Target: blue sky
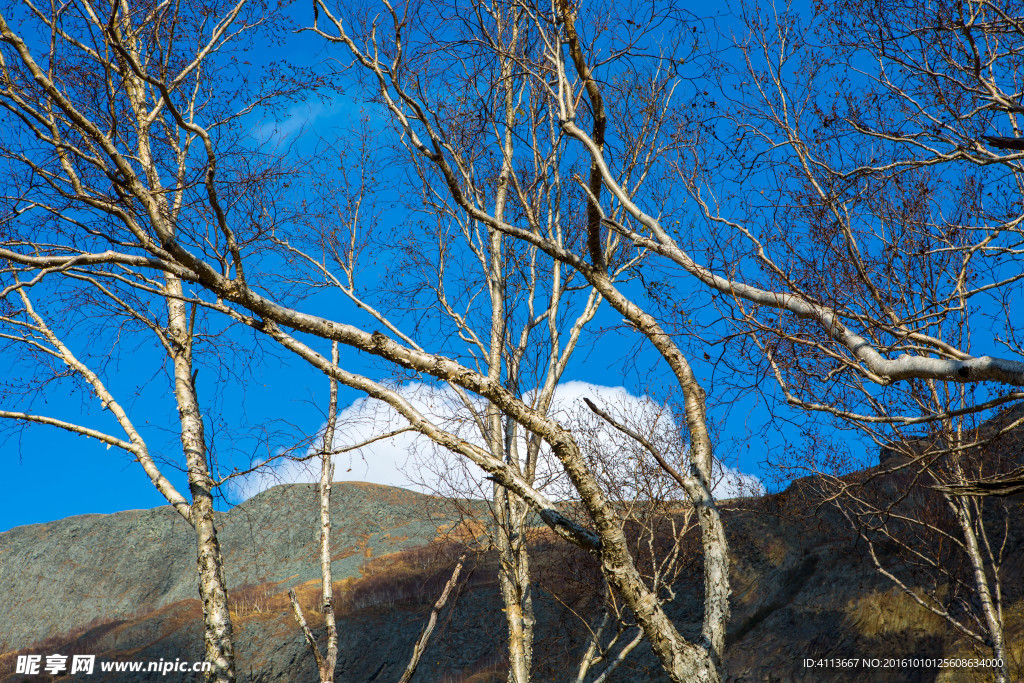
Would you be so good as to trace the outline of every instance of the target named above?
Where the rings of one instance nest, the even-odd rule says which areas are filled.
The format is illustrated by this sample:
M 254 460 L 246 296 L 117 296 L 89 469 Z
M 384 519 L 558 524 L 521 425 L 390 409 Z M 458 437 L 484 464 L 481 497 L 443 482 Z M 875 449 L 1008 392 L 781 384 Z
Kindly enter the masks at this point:
M 137 463 L 117 449 L 57 429 L 33 426 L 4 442 L 0 457 L 5 476 L 0 488 L 6 503 L 0 512 L 0 531 L 23 524 L 46 522 L 76 514 L 113 512 L 166 504 Z M 325 381 L 301 363 L 283 357 L 280 363 L 264 362 L 259 377 L 242 385 L 220 385 L 221 398 L 204 406 L 218 417 L 206 421 L 228 423 L 232 443 L 217 442 L 218 431 L 207 426 L 208 438 L 220 451 L 219 457 L 228 472 L 232 462 L 244 464 L 247 456 L 262 460 L 298 442 L 300 433 L 312 435 L 322 428 Z M 167 392 L 150 392 L 135 400 L 131 414 L 144 415 L 143 433 L 155 451 L 169 455 L 169 462 L 180 462 L 174 407 Z M 367 480 L 401 486 L 407 475 L 394 466 L 404 464 L 405 443 L 366 448 L 366 456 L 337 461 L 336 480 Z M 625 375 L 617 370 L 620 361 L 607 350 L 583 351 L 565 380 L 597 385 L 591 395 L 600 395 L 603 387 L 621 386 Z M 729 465 L 757 475 L 764 448 L 773 440 L 764 432 L 745 435 L 762 417 L 734 413 L 735 426 L 727 430 L 740 446 L 726 460 Z M 73 418 L 89 426 L 109 425 L 109 421 L 95 408 L 84 410 L 80 399 L 52 397 L 46 403 L 46 413 Z M 311 479 L 296 470 L 251 480 L 244 497 L 278 481 L 307 481 Z M 358 392 L 341 387 L 340 406 L 352 417 L 366 412 L 359 407 L 366 402 Z M 181 492 L 188 492 L 183 473 L 165 466 L 165 472 Z M 119 371 L 129 374 L 151 372 L 152 367 L 143 362 L 137 366 L 123 365 Z M 293 437 L 264 435 L 275 424 Z M 201 371 L 198 382 L 200 398 L 206 395 Z M 239 501 L 239 491 L 228 490 L 229 499 Z M 741 446 L 755 444 L 753 451 Z M 347 474 L 345 463 L 354 471 Z
M 104 513 L 166 504 L 137 464 L 119 450 L 53 428 L 34 426 L 0 433 L 0 465 L 5 473 L 0 489 L 6 503 L 0 511 L 0 530 L 87 513 Z M 253 460 L 262 460 L 302 442 L 322 427 L 326 381 L 302 362 L 242 333 L 238 338 L 238 352 L 254 356 L 251 368 L 244 358 L 227 374 L 215 366 L 201 367 L 196 384 L 207 418 L 207 437 L 224 472 Z M 160 350 L 149 339 L 125 340 L 139 347 L 104 370 L 103 377 L 128 410 L 178 490 L 187 493 L 177 434 L 177 416 Z M 660 395 L 657 384 L 667 381 L 659 356 L 633 334 L 614 329 L 620 318 L 605 305 L 596 322 L 608 331 L 578 350 L 563 380 L 575 387 L 621 387 L 632 400 L 642 401 L 647 391 Z M 728 395 L 728 405 L 715 407 L 724 397 L 713 384 L 714 348 L 711 362 L 693 359 L 699 376 L 711 393 L 712 418 L 720 423 L 718 455 L 738 470 L 760 476 L 767 451 L 792 442 L 797 432 L 779 424 L 770 428 L 760 395 Z M 297 159 L 317 148 L 316 137 L 350 125 L 368 113 L 352 99 L 339 94 L 332 99 L 313 98 L 292 104 L 278 121 L 258 120 L 250 122 L 253 139 L 264 144 L 289 146 Z M 118 433 L 112 422 L 88 396 L 74 391 L 70 385 L 59 384 L 34 406 L 42 412 Z M 309 52 L 309 36 L 293 36 L 273 58 L 285 58 L 302 65 L 323 58 L 324 50 Z M 390 479 L 394 467 L 377 464 L 364 470 L 367 479 L 400 484 L 400 474 Z M 253 479 L 247 488 L 230 490 L 222 508 L 274 480 Z M 373 375 L 378 367 L 369 359 L 350 353 L 345 367 Z M 74 350 L 84 352 L 107 341 L 83 335 L 68 340 Z M 362 404 L 360 393 L 342 387 L 340 405 L 353 412 Z M 354 310 L 329 299 L 312 298 L 302 306 L 324 306 L 333 311 Z M 0 372 L 17 372 L 15 357 L 0 358 Z M 388 455 L 379 456 L 388 463 L 398 463 L 401 448 L 389 447 Z M 286 481 L 302 480 L 302 475 L 280 472 Z M 357 461 L 352 472 L 361 472 Z
M 16 433 L 6 432 L 0 455 L 5 474 L 0 490 L 7 504 L 0 510 L 0 531 L 19 525 L 51 521 L 73 515 L 153 507 L 166 504 L 137 463 L 120 450 L 52 427 L 30 426 Z M 298 360 L 285 354 L 266 354 L 259 357 L 254 373 L 224 382 L 211 370 L 202 366 L 197 379 L 198 393 L 206 413 L 207 437 L 225 474 L 234 466 L 244 467 L 251 460 L 263 460 L 297 444 L 300 456 L 307 451 L 301 440 L 322 430 L 327 385 L 323 377 Z M 121 397 L 157 459 L 166 461 L 163 470 L 179 490 L 187 495 L 187 482 L 182 472 L 175 407 L 168 385 L 167 369 L 159 370 L 160 350 L 145 351 L 145 342 L 139 351 L 124 358 L 103 377 L 117 397 Z M 606 387 L 617 387 L 634 402 L 642 397 L 650 368 L 656 372 L 661 359 L 650 348 L 628 335 L 612 330 L 592 345 L 579 349 L 562 382 L 576 387 L 574 393 L 593 384 L 591 396 L 603 395 Z M 767 447 L 781 447 L 780 432 L 766 431 L 757 399 L 731 406 L 731 418 L 718 452 L 728 466 L 757 475 Z M 408 443 L 398 442 L 367 448 L 361 456 L 337 461 L 336 480 L 368 480 L 396 485 L 405 483 L 408 473 L 400 470 Z M 65 391 L 53 391 L 37 405 L 40 412 L 119 434 L 115 424 L 87 397 Z M 279 481 L 309 481 L 309 475 L 298 468 L 250 478 L 244 491 L 229 486 L 220 505 L 221 509 Z M 360 393 L 341 386 L 339 402 L 344 417 L 366 416 L 366 401 Z M 354 355 L 346 367 L 373 374 L 374 363 Z M 605 324 L 614 324 L 618 317 L 606 307 L 601 315 Z M 711 368 L 698 360 L 699 377 L 710 380 Z M 75 352 L 88 345 L 89 339 L 70 340 Z

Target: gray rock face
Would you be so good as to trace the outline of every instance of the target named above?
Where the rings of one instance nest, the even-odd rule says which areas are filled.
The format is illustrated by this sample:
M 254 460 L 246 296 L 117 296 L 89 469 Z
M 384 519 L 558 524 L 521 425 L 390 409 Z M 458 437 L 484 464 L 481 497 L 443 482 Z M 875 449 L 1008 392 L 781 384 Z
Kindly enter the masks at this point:
M 193 597 L 196 593 L 194 537 L 189 526 L 168 507 L 106 515 L 81 515 L 50 523 L 18 527 L 0 534 L 0 613 L 9 616 L 0 620 L 0 649 L 10 650 L 102 618 L 125 618 L 146 609 Z
M 18 527 L 0 534 L 0 623 L 0 652 L 14 650 L 98 620 L 125 619 L 197 596 L 195 539 L 188 524 L 169 507 L 104 515 L 81 515 L 50 523 Z M 217 521 L 229 589 L 249 584 L 274 583 L 282 590 L 319 576 L 316 543 L 318 509 L 314 484 L 277 486 L 218 516 Z M 427 544 L 437 536 L 438 526 L 449 521 L 434 498 L 397 488 L 355 483 L 336 483 L 332 495 L 334 570 L 336 580 L 356 575 L 365 558 Z
M 945 622 L 924 613 L 873 568 L 837 514 L 811 514 L 800 480 L 782 494 L 742 501 L 724 515 L 731 548 L 732 614 L 727 640 L 725 679 L 736 683 L 759 681 L 974 681 L 937 670 L 807 668 L 804 658 L 945 657 L 976 656 Z M 27 680 L 14 674 L 15 649 L 40 654 L 95 654 L 98 661 L 197 661 L 203 657 L 202 610 L 195 589 L 194 547 L 189 527 L 167 507 L 152 510 L 74 517 L 49 524 L 20 527 L 0 536 L 0 682 Z M 441 500 L 399 489 L 362 484 L 334 485 L 334 567 L 339 608 L 338 683 L 393 682 L 399 678 L 432 603 L 447 577 L 443 562 L 431 564 L 416 559 L 456 518 Z M 322 619 L 315 612 L 317 585 L 315 489 L 311 484 L 274 487 L 218 518 L 232 605 L 239 681 L 315 681 L 314 662 L 290 613 L 283 591 L 295 585 L 314 630 L 323 641 Z M 504 680 L 504 625 L 492 556 L 484 556 L 467 568 L 468 581 L 445 611 L 414 680 L 419 683 L 497 683 Z M 594 572 L 592 558 L 541 533 L 533 546 L 536 625 L 534 681 L 570 680 L 588 641 L 580 616 L 597 619 L 585 586 Z M 1024 649 L 1024 524 L 1014 517 L 1004 565 L 1006 636 L 1014 652 Z M 700 558 L 694 554 L 675 586 L 668 614 L 685 636 L 699 639 L 703 597 Z M 665 678 L 649 647 L 640 645 L 610 680 L 633 683 L 661 681 Z M 86 680 L 128 682 L 155 680 L 152 673 L 109 673 Z M 199 677 L 191 673 L 160 676 L 161 680 L 195 682 Z

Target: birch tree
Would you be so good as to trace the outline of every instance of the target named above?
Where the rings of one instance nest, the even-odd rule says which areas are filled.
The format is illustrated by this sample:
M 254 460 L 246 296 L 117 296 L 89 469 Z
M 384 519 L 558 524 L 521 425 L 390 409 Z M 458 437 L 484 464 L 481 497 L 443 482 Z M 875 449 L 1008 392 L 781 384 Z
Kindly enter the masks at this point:
M 7 351 L 27 350 L 45 372 L 48 357 L 86 385 L 124 433 L 121 437 L 79 423 L 32 411 L 4 409 L 1 416 L 21 422 L 54 426 L 119 447 L 138 461 L 158 490 L 196 531 L 199 592 L 203 603 L 206 658 L 213 664 L 208 680 L 235 680 L 234 645 L 214 515 L 214 490 L 202 410 L 196 392 L 196 322 L 204 316 L 175 269 L 148 268 L 146 251 L 188 244 L 229 256 L 215 267 L 229 269 L 241 266 L 235 234 L 215 228 L 224 218 L 224 193 L 217 195 L 215 138 L 236 120 L 235 104 L 208 97 L 225 86 L 225 52 L 270 16 L 256 3 L 68 3 L 58 7 L 27 2 L 4 6 L 0 14 L 0 113 L 5 131 L 0 149 L 7 174 L 3 189 L 1 262 Z M 134 418 L 88 359 L 114 360 L 122 327 L 154 340 L 171 365 L 171 388 L 178 412 L 182 454 L 190 489 L 189 499 L 177 491 L 160 469 Z M 197 193 L 205 199 L 202 211 L 194 211 Z M 32 303 L 31 295 L 44 297 L 45 307 Z M 77 330 L 57 325 L 78 320 Z M 108 315 L 106 326 L 93 324 Z
M 680 479 L 697 508 L 704 536 L 706 599 L 704 638 L 700 646 L 686 642 L 667 619 L 657 600 L 635 575 L 624 581 L 601 554 L 609 582 L 623 595 L 673 680 L 718 680 L 728 605 L 727 549 L 721 522 L 710 491 L 713 460 L 704 411 L 704 394 L 684 356 L 655 320 L 616 287 L 615 266 L 637 257 L 617 252 L 618 235 L 601 231 L 602 209 L 593 193 L 602 191 L 598 167 L 591 167 L 581 210 L 583 227 L 577 230 L 573 247 L 585 244 L 591 264 L 552 235 L 529 192 L 548 177 L 535 175 L 538 158 L 566 159 L 561 151 L 566 126 L 565 109 L 585 94 L 590 97 L 596 135 L 604 135 L 603 99 L 596 81 L 586 74 L 559 84 L 556 94 L 547 78 L 556 77 L 561 43 L 567 39 L 585 72 L 583 48 L 569 7 L 559 7 L 544 15 L 522 5 L 478 5 L 463 13 L 438 6 L 420 8 L 414 18 L 407 7 L 387 7 L 394 38 L 378 39 L 375 26 L 357 24 L 351 30 L 328 4 L 317 3 L 328 29 L 313 28 L 323 38 L 346 47 L 371 84 L 375 101 L 391 115 L 426 186 L 445 188 L 444 200 L 468 220 L 531 245 L 579 273 L 606 300 L 652 341 L 675 373 L 685 397 L 692 475 Z M 528 77 L 504 105 L 505 118 L 488 116 L 491 105 L 481 100 L 477 69 L 507 60 Z M 583 475 L 578 450 L 563 452 L 543 432 L 579 492 L 597 488 L 592 474 Z M 480 157 L 501 154 L 501 177 L 496 208 L 487 207 L 487 177 L 476 169 Z M 617 529 L 602 539 L 602 545 L 615 539 L 617 562 L 624 569 L 633 563 L 623 545 L 621 523 L 612 522 Z M 475 145 L 474 128 L 504 128 L 506 135 L 490 148 Z M 587 510 L 601 529 L 611 510 L 606 498 L 592 498 Z M 630 166 L 624 178 L 643 178 L 645 146 L 632 151 L 639 163 Z M 510 219 L 504 212 L 504 181 L 513 192 L 518 221 Z M 535 167 L 517 168 L 514 161 L 520 138 Z M 499 15 L 511 18 L 512 31 L 489 31 L 489 20 Z M 557 132 L 552 146 L 537 137 L 538 121 Z M 460 73 L 467 90 L 452 94 L 450 87 L 454 73 Z M 449 57 L 430 65 L 420 60 L 436 52 Z M 461 21 L 471 29 L 466 33 L 445 33 Z M 541 106 L 545 118 L 531 117 L 528 108 Z M 425 34 L 419 22 L 445 29 Z M 442 47 L 418 53 L 425 40 Z M 519 40 L 533 49 L 519 53 Z
M 1022 425 L 1018 414 L 1024 380 L 1018 308 L 1022 291 L 1019 132 L 1022 37 L 1017 7 L 994 2 L 920 4 L 874 2 L 864 5 L 834 4 L 810 14 L 779 6 L 744 5 L 739 12 L 745 31 L 708 89 L 717 113 L 708 115 L 677 167 L 697 210 L 682 238 L 637 235 L 713 289 L 730 319 L 730 357 L 777 385 L 780 399 L 830 425 L 858 431 L 871 451 L 894 455 L 868 476 L 846 477 L 852 468 L 814 458 L 794 463 L 816 473 L 828 499 L 836 501 L 870 547 L 876 567 L 916 602 L 942 616 L 981 653 L 1003 661 L 996 680 L 1012 680 L 1003 634 L 1001 564 L 1007 536 L 1005 505 L 983 494 L 1013 495 L 1020 464 L 1007 454 L 1007 438 Z M 876 552 L 876 543 L 899 549 L 892 557 Z
M 430 325 L 445 343 L 447 353 L 520 397 L 540 414 L 549 414 L 560 380 L 602 299 L 564 264 L 549 260 L 536 248 L 468 219 L 428 186 L 429 169 L 415 163 L 409 171 L 421 182 L 405 209 L 425 225 L 396 239 L 390 226 L 380 220 L 382 195 L 375 185 L 387 172 L 366 160 L 375 154 L 366 129 L 332 145 L 336 163 L 325 165 L 314 195 L 321 214 L 289 231 L 277 231 L 273 239 L 296 267 L 293 276 L 338 292 L 408 345 L 423 348 L 415 329 Z M 419 476 L 447 480 L 424 482 L 447 497 L 487 496 L 493 523 L 486 528 L 499 559 L 498 578 L 508 630 L 509 681 L 530 681 L 534 619 L 529 550 L 531 508 L 496 482 L 484 481 L 491 489 L 485 493 L 477 488 L 478 475 L 431 452 L 421 456 L 430 463 Z M 551 474 L 541 462 L 542 438 L 523 430 L 494 404 L 448 382 L 455 404 L 427 417 L 435 424 L 481 446 L 542 492 Z M 515 73 L 511 58 L 501 57 L 494 63 L 482 63 L 477 94 L 494 113 L 489 119 L 480 118 L 479 143 L 498 150 L 513 147 L 516 119 L 528 119 L 537 136 L 554 136 L 544 108 L 515 100 L 527 86 Z M 527 198 L 546 223 L 553 240 L 563 243 L 566 230 L 561 214 L 573 209 L 554 160 L 544 157 L 545 146 L 529 151 L 537 179 Z M 476 158 L 495 215 L 502 216 L 522 198 L 512 186 L 512 163 L 505 155 L 490 153 Z M 517 17 L 495 14 L 481 36 L 495 55 L 505 40 L 512 51 L 519 50 Z M 372 261 L 389 260 L 388 273 L 376 274 Z M 614 273 L 615 277 L 632 265 L 625 262 Z M 452 120 L 453 130 L 464 125 Z
M 10 378 L 0 396 L 5 404 L 0 410 L 0 418 L 25 425 L 38 425 L 61 429 L 84 438 L 91 438 L 123 451 L 139 463 L 156 489 L 195 531 L 199 594 L 203 604 L 205 656 L 212 665 L 207 680 L 234 681 L 235 671 L 234 645 L 222 559 L 214 516 L 214 486 L 207 460 L 207 442 L 195 382 L 198 365 L 194 362 L 195 334 L 195 309 L 166 295 L 180 289 L 180 281 L 151 281 L 141 286 L 168 298 L 156 300 L 167 308 L 154 312 L 131 291 L 119 291 L 120 273 L 85 273 L 69 267 L 60 274 L 96 293 L 90 310 L 122 319 L 118 324 L 123 330 L 153 338 L 172 365 L 168 379 L 179 417 L 180 441 L 189 487 L 189 498 L 182 495 L 166 475 L 141 430 L 139 417 L 132 417 L 123 397 L 116 396 L 93 363 L 117 361 L 108 348 L 105 353 L 89 348 L 84 355 L 73 350 L 72 330 L 62 329 L 53 318 L 60 316 L 81 331 L 88 325 L 67 310 L 67 301 L 40 307 L 33 303 L 30 292 L 72 299 L 76 305 L 88 300 L 65 288 L 51 288 L 52 272 L 8 266 L 0 270 L 3 277 L 2 301 L 5 309 L 0 316 L 0 339 L 6 340 L 5 351 L 21 355 L 35 371 L 30 378 Z M 92 426 L 95 420 L 76 420 L 36 409 L 14 409 L 13 402 L 24 402 L 25 393 L 59 384 L 64 377 L 81 386 L 112 420 L 122 434 Z M 105 300 L 106 306 L 95 304 L 95 298 Z M 41 370 L 52 367 L 49 377 Z
M 1018 416 L 1004 414 L 1000 423 L 980 430 L 960 427 L 955 431 L 932 430 L 927 437 L 885 447 L 890 459 L 871 473 L 842 477 L 828 471 L 819 473 L 818 487 L 838 507 L 867 548 L 871 563 L 881 574 L 918 605 L 946 621 L 955 637 L 962 640 L 981 659 L 991 660 L 996 681 L 1013 680 L 1020 677 L 1020 663 L 1014 661 L 1005 630 L 1004 607 L 1019 597 L 1019 591 L 1006 579 L 1004 568 L 1014 545 L 1013 518 L 1020 503 L 1007 498 L 997 489 L 989 490 L 996 495 L 968 493 L 979 479 L 1005 483 L 1004 472 L 1021 470 L 1014 458 L 1013 440 L 998 432 L 1024 424 Z
M 316 663 L 320 683 L 333 683 L 338 653 L 338 635 L 333 596 L 333 580 L 331 546 L 331 495 L 334 470 L 333 456 L 338 402 L 338 384 L 331 379 L 326 422 L 319 456 L 320 464 L 320 479 L 317 487 L 319 518 L 318 548 L 321 579 L 321 612 L 324 616 L 327 644 L 325 651 L 321 650 L 307 622 L 294 589 L 288 590 L 293 613 Z M 331 350 L 332 362 L 337 365 L 340 359 L 338 345 L 334 343 Z
M 15 237 L 4 244 L 2 257 L 18 266 L 53 268 L 103 266 L 156 272 L 197 289 L 171 295 L 251 327 L 338 381 L 385 402 L 408 420 L 410 427 L 478 465 L 561 536 L 594 555 L 608 583 L 632 613 L 672 680 L 719 680 L 728 610 L 728 555 L 721 523 L 711 492 L 712 448 L 705 421 L 704 395 L 687 360 L 657 322 L 616 286 L 616 268 L 636 256 L 616 253 L 617 236 L 601 230 L 601 207 L 585 195 L 600 189 L 598 166 L 581 186 L 583 214 L 563 241 L 538 217 L 519 169 L 508 163 L 507 187 L 515 196 L 515 214 L 487 200 L 457 139 L 469 131 L 437 129 L 422 108 L 439 90 L 419 93 L 380 58 L 383 50 L 404 69 L 402 12 L 392 13 L 394 36 L 375 45 L 373 32 L 362 33 L 362 47 L 332 18 L 326 36 L 349 50 L 411 146 L 412 157 L 445 182 L 447 199 L 467 224 L 479 224 L 529 246 L 577 272 L 662 353 L 684 392 L 690 443 L 682 482 L 697 511 L 703 537 L 706 597 L 703 635 L 698 643 L 686 640 L 666 615 L 661 600 L 637 569 L 620 518 L 569 430 L 500 380 L 391 330 L 374 332 L 301 309 L 274 275 L 260 270 L 259 250 L 276 243 L 267 237 L 276 213 L 272 197 L 255 182 L 238 184 L 248 170 L 226 147 L 232 114 L 260 104 L 259 98 L 225 101 L 222 90 L 210 99 L 198 76 L 209 57 L 264 16 L 251 4 L 194 7 L 203 38 L 181 61 L 169 58 L 167 26 L 182 14 L 167 4 L 135 9 L 121 3 L 107 6 L 103 15 L 92 14 L 91 5 L 69 6 L 96 29 L 86 41 L 59 24 L 48 34 L 65 50 L 97 68 L 81 70 L 111 85 L 100 108 L 75 81 L 65 80 L 66 63 L 42 66 L 36 55 L 51 48 L 25 39 L 5 18 L 0 30 L 5 45 L 4 100 L 10 126 L 20 134 L 7 143 L 8 158 L 21 172 L 47 179 L 41 189 L 27 182 L 19 187 L 32 209 L 54 216 L 64 227 L 59 248 L 37 256 L 34 240 Z M 333 342 L 375 356 L 391 366 L 433 377 L 481 398 L 523 431 L 548 445 L 588 514 L 584 523 L 571 520 L 514 465 L 426 418 L 387 384 L 334 363 L 315 346 Z M 584 48 L 568 7 L 555 8 L 543 16 L 518 5 L 512 15 L 530 35 L 530 60 L 512 56 L 516 68 L 528 67 L 529 95 L 543 101 L 544 127 L 557 121 L 556 140 L 563 141 L 565 111 L 585 90 L 598 113 L 603 108 L 600 90 L 591 76 L 569 77 L 542 55 L 566 39 L 578 56 Z M 26 204 L 7 214 L 12 226 L 24 226 Z M 514 156 L 517 135 L 498 135 L 511 148 L 496 157 Z M 569 88 L 560 94 L 545 75 L 554 73 Z M 499 65 L 495 49 L 485 42 L 481 54 Z M 641 178 L 646 169 L 642 162 L 629 173 Z M 321 17 L 332 17 L 327 5 L 317 5 Z M 646 148 L 640 144 L 633 152 L 641 162 Z M 503 50 L 514 30 L 495 43 Z M 467 97 L 459 107 L 471 108 L 479 103 Z M 224 105 L 223 109 L 200 107 L 200 102 Z M 84 225 L 78 212 L 96 217 Z M 435 152 L 424 153 L 423 135 Z M 187 209 L 188 222 L 174 212 Z M 419 112 L 410 127 L 409 112 Z M 600 113 L 593 124 L 600 133 Z
M 749 32 L 735 48 L 738 69 L 720 62 L 698 90 L 677 99 L 678 60 L 663 54 L 650 58 L 650 81 L 640 80 L 640 42 L 619 17 L 576 9 L 555 3 L 551 9 L 524 8 L 539 50 L 519 63 L 549 98 L 559 129 L 591 168 L 578 182 L 589 206 L 579 251 L 554 249 L 533 231 L 496 218 L 480 203 L 470 144 L 443 129 L 449 118 L 472 121 L 475 112 L 427 77 L 438 63 L 418 62 L 417 23 L 432 26 L 431 41 L 457 35 L 464 13 L 386 5 L 393 28 L 387 37 L 322 3 L 323 37 L 347 46 L 403 134 L 410 153 L 434 164 L 435 182 L 469 215 L 519 239 L 531 241 L 579 272 L 662 352 L 687 395 L 691 432 L 701 417 L 701 397 L 685 357 L 664 331 L 690 323 L 690 311 L 669 308 L 669 316 L 654 317 L 604 282 L 602 236 L 614 236 L 655 256 L 645 262 L 653 279 L 670 269 L 714 297 L 730 319 L 726 330 L 737 356 L 756 354 L 788 404 L 832 416 L 895 444 L 923 425 L 941 425 L 941 433 L 968 435 L 958 416 L 983 413 L 1020 399 L 1024 375 L 1018 330 L 1009 312 L 1020 296 L 1020 239 L 1015 137 L 998 130 L 1002 114 L 1010 131 L 1017 131 L 1018 27 L 1014 13 L 990 3 L 915 9 L 875 2 L 865 14 L 851 7 L 824 14 L 836 31 L 822 30 L 828 52 L 813 51 L 798 15 L 755 5 L 740 10 Z M 965 501 L 949 500 L 973 563 L 977 594 L 988 605 L 984 561 L 972 540 L 978 518 Z M 657 171 L 675 175 L 666 185 L 687 192 L 690 205 L 681 207 L 658 196 Z M 999 651 L 997 608 L 985 609 L 989 642 Z M 959 467 L 956 481 L 932 482 L 950 490 L 971 485 L 969 469 Z M 974 342 L 991 318 L 997 335 L 993 345 Z M 849 66 L 866 55 L 880 66 L 865 73 Z M 670 300 L 678 285 L 660 282 Z M 972 447 L 959 440 L 954 452 Z

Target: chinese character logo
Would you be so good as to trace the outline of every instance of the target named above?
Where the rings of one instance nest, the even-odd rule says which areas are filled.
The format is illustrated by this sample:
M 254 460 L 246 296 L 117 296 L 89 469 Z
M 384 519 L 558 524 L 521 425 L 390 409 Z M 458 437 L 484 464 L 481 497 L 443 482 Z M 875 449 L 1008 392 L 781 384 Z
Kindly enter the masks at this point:
M 70 672 L 72 674 L 82 672 L 90 675 L 93 673 L 95 661 L 95 655 L 74 655 L 72 659 L 72 664 Z
M 40 663 L 42 659 L 42 655 L 18 655 L 16 663 L 16 669 L 15 673 L 19 674 L 38 675 L 40 671 Z

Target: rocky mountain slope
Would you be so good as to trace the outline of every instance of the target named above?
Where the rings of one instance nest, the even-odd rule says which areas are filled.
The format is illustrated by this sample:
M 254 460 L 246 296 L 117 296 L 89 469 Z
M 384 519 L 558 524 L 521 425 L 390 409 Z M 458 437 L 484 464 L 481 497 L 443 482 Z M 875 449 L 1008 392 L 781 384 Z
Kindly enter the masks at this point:
M 727 673 L 730 681 L 948 681 L 987 680 L 983 672 L 912 668 L 843 670 L 804 667 L 804 658 L 976 656 L 942 620 L 921 609 L 872 568 L 861 545 L 834 514 L 815 513 L 804 498 L 805 482 L 798 482 L 781 495 L 734 501 L 725 517 L 733 551 L 733 615 L 730 628 Z M 202 658 L 201 610 L 194 579 L 194 549 L 186 525 L 168 507 L 106 515 L 89 515 L 13 529 L 0 536 L 0 681 L 37 680 L 14 674 L 17 653 L 96 654 L 99 660 L 197 660 Z M 334 568 L 340 607 L 339 682 L 397 681 L 432 603 L 444 583 L 453 556 L 450 545 L 440 539 L 458 528 L 458 515 L 440 500 L 396 488 L 339 482 L 334 490 Z M 314 530 L 315 492 L 311 485 L 281 485 L 257 496 L 218 518 L 236 629 L 239 675 L 245 681 L 314 681 L 314 665 L 289 611 L 285 590 L 294 586 L 312 617 L 318 593 Z M 474 562 L 466 585 L 446 612 L 414 680 L 426 683 L 502 681 L 503 631 L 493 558 L 485 555 Z M 568 574 L 586 582 L 589 560 L 540 532 L 533 552 L 538 583 L 536 681 L 572 680 L 587 633 L 576 616 L 593 612 L 577 586 L 568 585 Z M 1010 536 L 1004 567 L 1007 633 L 1014 658 L 1024 656 L 1024 536 L 1018 528 Z M 694 560 L 680 579 L 669 613 L 689 636 L 699 634 L 702 598 L 699 560 Z M 641 644 L 611 681 L 663 681 L 649 649 Z M 153 674 L 97 674 L 91 680 L 152 680 Z M 161 680 L 197 680 L 196 674 L 169 674 Z

